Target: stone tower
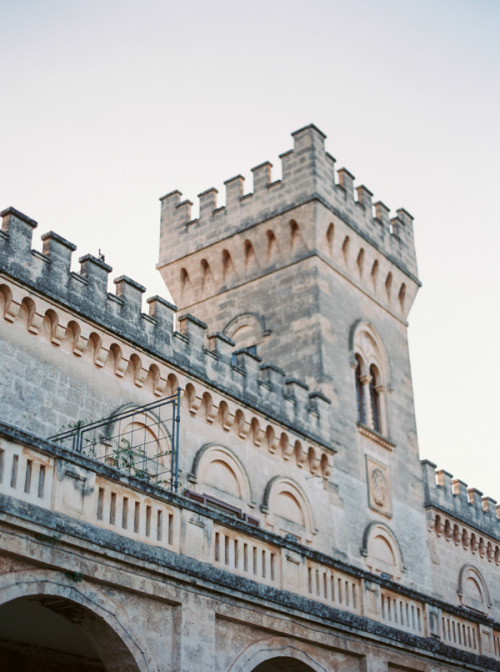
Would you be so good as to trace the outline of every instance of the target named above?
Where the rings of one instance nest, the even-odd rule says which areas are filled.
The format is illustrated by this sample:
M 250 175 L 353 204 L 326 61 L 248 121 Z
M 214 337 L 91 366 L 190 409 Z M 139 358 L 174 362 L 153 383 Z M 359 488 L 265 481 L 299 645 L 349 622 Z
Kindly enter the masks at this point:
M 368 519 L 376 512 L 381 522 L 390 522 L 400 538 L 416 533 L 426 536 L 423 515 L 415 528 L 415 511 L 422 507 L 423 493 L 417 443 L 407 337 L 407 316 L 419 286 L 413 236 L 413 218 L 402 208 L 390 219 L 389 209 L 382 201 L 372 202 L 372 193 L 364 186 L 354 187 L 354 176 L 345 168 L 335 171 L 335 160 L 324 148 L 325 135 L 312 124 L 293 133 L 294 148 L 282 155 L 282 180 L 272 181 L 269 161 L 253 168 L 253 193 L 244 194 L 244 178 L 240 175 L 226 181 L 226 206 L 217 207 L 217 190 L 213 188 L 200 194 L 200 218 L 191 220 L 191 204 L 176 191 L 163 196 L 159 269 L 180 310 L 192 312 L 207 323 L 210 330 L 222 332 L 240 348 L 248 348 L 266 362 L 279 365 L 287 375 L 320 389 L 331 401 L 331 442 L 337 448 L 336 466 L 341 469 L 343 482 L 339 484 L 343 507 L 356 512 L 349 524 L 356 527 L 367 525 L 363 511 L 368 503 Z M 424 582 L 425 567 L 421 566 L 417 573 Z M 412 517 L 412 531 L 407 527 Z M 295 394 L 301 394 L 296 383 Z

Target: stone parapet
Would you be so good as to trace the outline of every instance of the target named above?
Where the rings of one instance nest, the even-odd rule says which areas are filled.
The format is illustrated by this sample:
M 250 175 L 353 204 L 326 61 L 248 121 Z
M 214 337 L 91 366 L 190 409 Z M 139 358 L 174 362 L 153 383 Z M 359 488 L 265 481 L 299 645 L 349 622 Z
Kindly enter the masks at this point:
M 3 298 L 3 317 L 8 321 L 13 322 L 24 304 L 30 333 L 37 334 L 45 319 L 50 322 L 51 340 L 57 346 L 70 329 L 77 355 L 82 353 L 92 335 L 89 325 L 84 328 L 77 322 L 79 316 L 124 339 L 140 350 L 167 361 L 224 393 L 323 444 L 331 446 L 331 436 L 328 403 L 320 403 L 315 390 L 307 391 L 302 383 L 301 392 L 291 395 L 284 379 L 269 384 L 266 367 L 247 354 L 233 355 L 229 340 L 222 336 L 208 337 L 206 324 L 188 314 L 178 317 L 174 305 L 157 296 L 148 299 L 149 314 L 142 313 L 142 298 L 145 288 L 127 276 L 115 279 L 116 293 L 108 292 L 108 276 L 113 269 L 101 259 L 86 255 L 80 258 L 81 273 L 70 272 L 71 256 L 76 246 L 52 232 L 42 237 L 44 244 L 42 253 L 31 248 L 33 230 L 38 223 L 12 208 L 3 211 L 3 225 L 0 237 L 0 267 L 5 277 L 5 283 L 0 282 L 0 292 Z M 65 325 L 43 297 L 56 301 L 65 310 L 73 313 Z M 103 366 L 109 350 L 102 347 L 96 354 L 96 365 Z M 128 359 L 122 356 L 121 371 L 122 376 L 128 365 Z M 175 330 L 176 320 L 180 330 Z
M 463 522 L 500 541 L 500 508 L 492 498 L 484 496 L 479 490 L 469 487 L 462 481 L 443 469 L 437 470 L 436 465 L 428 460 L 421 461 L 426 502 L 426 506 L 433 506 L 446 512 Z
M 394 217 L 390 217 L 388 208 L 380 200 L 372 205 L 372 193 L 364 185 L 356 187 L 357 199 L 354 194 L 354 177 L 345 167 L 335 172 L 335 159 L 325 151 L 324 142 L 326 136 L 312 124 L 292 133 L 295 148 L 280 155 L 282 166 L 282 180 L 272 181 L 272 164 L 266 161 L 253 169 L 253 193 L 244 194 L 244 178 L 240 175 L 225 181 L 227 203 L 222 208 L 217 206 L 217 189 L 211 188 L 200 194 L 199 218 L 193 219 L 191 212 L 192 201 L 184 200 L 180 191 L 170 192 L 161 198 L 161 224 L 159 269 L 194 252 L 249 228 L 258 223 L 314 200 L 318 200 L 401 269 L 416 279 L 417 273 L 412 216 L 403 208 L 398 209 Z

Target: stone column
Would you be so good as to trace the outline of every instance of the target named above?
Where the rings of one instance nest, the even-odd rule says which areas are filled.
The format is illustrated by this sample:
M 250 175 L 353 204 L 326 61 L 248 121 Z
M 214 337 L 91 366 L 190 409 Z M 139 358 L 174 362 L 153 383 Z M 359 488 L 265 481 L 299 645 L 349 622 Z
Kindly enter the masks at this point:
M 380 385 L 375 388 L 378 397 L 378 401 L 380 418 L 380 433 L 384 436 L 388 436 L 387 419 L 386 414 L 386 410 L 385 387 L 382 385 Z
M 371 404 L 370 391 L 370 387 L 371 376 L 367 375 L 360 376 L 360 381 L 362 385 L 363 400 L 365 413 L 365 423 L 368 428 L 373 428 L 373 417 Z

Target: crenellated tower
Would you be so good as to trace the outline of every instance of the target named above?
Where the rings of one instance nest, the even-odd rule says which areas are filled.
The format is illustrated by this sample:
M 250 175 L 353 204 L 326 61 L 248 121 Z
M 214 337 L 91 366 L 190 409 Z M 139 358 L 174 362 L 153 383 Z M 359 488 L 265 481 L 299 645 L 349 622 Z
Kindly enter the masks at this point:
M 355 288 L 401 323 L 405 321 L 418 287 L 412 217 L 402 208 L 390 219 L 389 208 L 380 201 L 373 204 L 371 192 L 364 186 L 354 187 L 354 176 L 346 169 L 335 170 L 335 160 L 324 148 L 325 134 L 311 125 L 293 133 L 294 149 L 281 155 L 283 179 L 273 182 L 269 161 L 253 168 L 253 193 L 244 194 L 244 177 L 239 175 L 226 181 L 226 206 L 217 207 L 217 190 L 213 188 L 199 194 L 199 218 L 191 219 L 191 201 L 181 201 L 181 193 L 175 190 L 162 198 L 161 239 L 158 267 L 178 306 L 193 312 L 214 330 L 223 332 L 243 348 L 255 346 L 259 355 L 295 372 L 298 377 L 330 384 L 334 378 L 326 347 L 332 335 L 329 305 L 332 289 L 336 295 L 339 284 Z M 327 289 L 321 278 L 335 279 L 335 288 Z
M 425 519 L 414 511 L 423 509 L 422 473 L 419 463 L 407 337 L 407 317 L 419 286 L 413 234 L 413 217 L 403 208 L 393 216 L 381 200 L 374 202 L 369 188 L 354 185 L 354 176 L 345 168 L 335 170 L 335 160 L 324 148 L 325 135 L 312 124 L 293 133 L 294 148 L 281 155 L 282 180 L 272 181 L 272 166 L 268 161 L 253 168 L 253 192 L 246 195 L 241 174 L 226 181 L 226 205 L 219 208 L 214 187 L 200 194 L 199 218 L 191 219 L 191 201 L 182 201 L 180 191 L 171 192 L 162 198 L 160 253 L 158 267 L 180 310 L 196 314 L 214 332 L 220 332 L 235 341 L 236 347 L 250 349 L 266 362 L 272 362 L 315 389 L 319 388 L 331 401 L 331 442 L 337 448 L 338 490 L 345 511 L 344 548 L 349 546 L 348 532 L 374 519 L 389 524 L 401 541 L 415 534 L 425 543 Z M 427 567 L 419 563 L 419 580 L 428 581 Z

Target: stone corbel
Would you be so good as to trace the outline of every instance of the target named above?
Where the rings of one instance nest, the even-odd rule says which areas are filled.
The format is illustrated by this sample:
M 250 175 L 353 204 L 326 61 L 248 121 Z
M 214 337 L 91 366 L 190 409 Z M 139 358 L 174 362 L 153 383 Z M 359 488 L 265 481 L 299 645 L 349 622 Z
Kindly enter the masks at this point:
M 6 306 L 4 314 L 4 319 L 9 322 L 13 323 L 20 311 L 21 303 L 17 301 L 12 298 Z
M 243 439 L 247 438 L 251 425 L 250 423 L 245 420 L 241 420 L 238 429 L 238 433 L 239 437 Z
M 297 453 L 297 465 L 300 469 L 301 468 L 303 467 L 307 460 L 308 454 L 306 450 L 305 450 L 303 446 L 300 446 L 300 450 Z
M 73 346 L 73 354 L 76 356 L 81 357 L 85 350 L 86 346 L 88 342 L 88 338 L 80 334 L 75 340 Z
M 56 346 L 60 346 L 65 334 L 65 329 L 58 323 L 51 331 L 51 335 L 50 342 Z
M 100 368 L 104 367 L 104 365 L 108 357 L 109 349 L 105 347 L 101 344 L 95 353 L 94 358 L 94 364 Z
M 254 443 L 257 447 L 261 445 L 263 440 L 265 437 L 265 431 L 259 428 L 254 431 Z
M 221 419 L 222 421 L 221 423 L 223 428 L 225 431 L 229 431 L 233 425 L 234 423 L 235 418 L 235 414 L 228 411 L 228 412 L 225 413 L 225 417 Z
M 212 423 L 214 422 L 218 415 L 219 411 L 219 406 L 218 406 L 212 402 L 210 406 L 211 407 L 207 407 L 206 414 L 206 418 L 207 422 Z
M 195 415 L 196 415 L 201 405 L 202 401 L 202 397 L 194 394 L 190 397 L 189 402 L 189 410 L 190 414 Z
M 28 332 L 36 335 L 38 334 L 43 322 L 44 316 L 36 312 L 35 312 L 29 324 L 28 328 Z
M 163 378 L 159 374 L 156 384 L 153 381 L 153 391 L 155 395 L 156 396 L 161 397 L 164 393 L 166 388 L 167 382 L 167 380 Z
M 136 387 L 143 387 L 145 382 L 147 378 L 148 372 L 149 371 L 142 367 L 140 369 L 136 370 L 134 383 L 135 382 Z
M 288 441 L 287 440 L 285 447 L 283 451 L 283 458 L 284 460 L 288 460 L 293 454 L 295 446 Z
M 326 456 L 326 461 L 324 462 L 324 466 L 322 475 L 325 481 L 328 480 L 328 479 L 331 474 L 333 466 L 333 455 L 332 455 L 328 453 L 323 453 L 324 456 Z
M 115 362 L 115 375 L 116 375 L 121 378 L 124 377 L 126 371 L 128 367 L 129 361 L 129 360 L 124 357 L 122 355 L 119 360 Z
M 312 475 L 314 475 L 318 473 L 320 467 L 321 461 L 321 459 L 317 451 L 313 451 L 313 456 L 310 463 L 310 471 Z

